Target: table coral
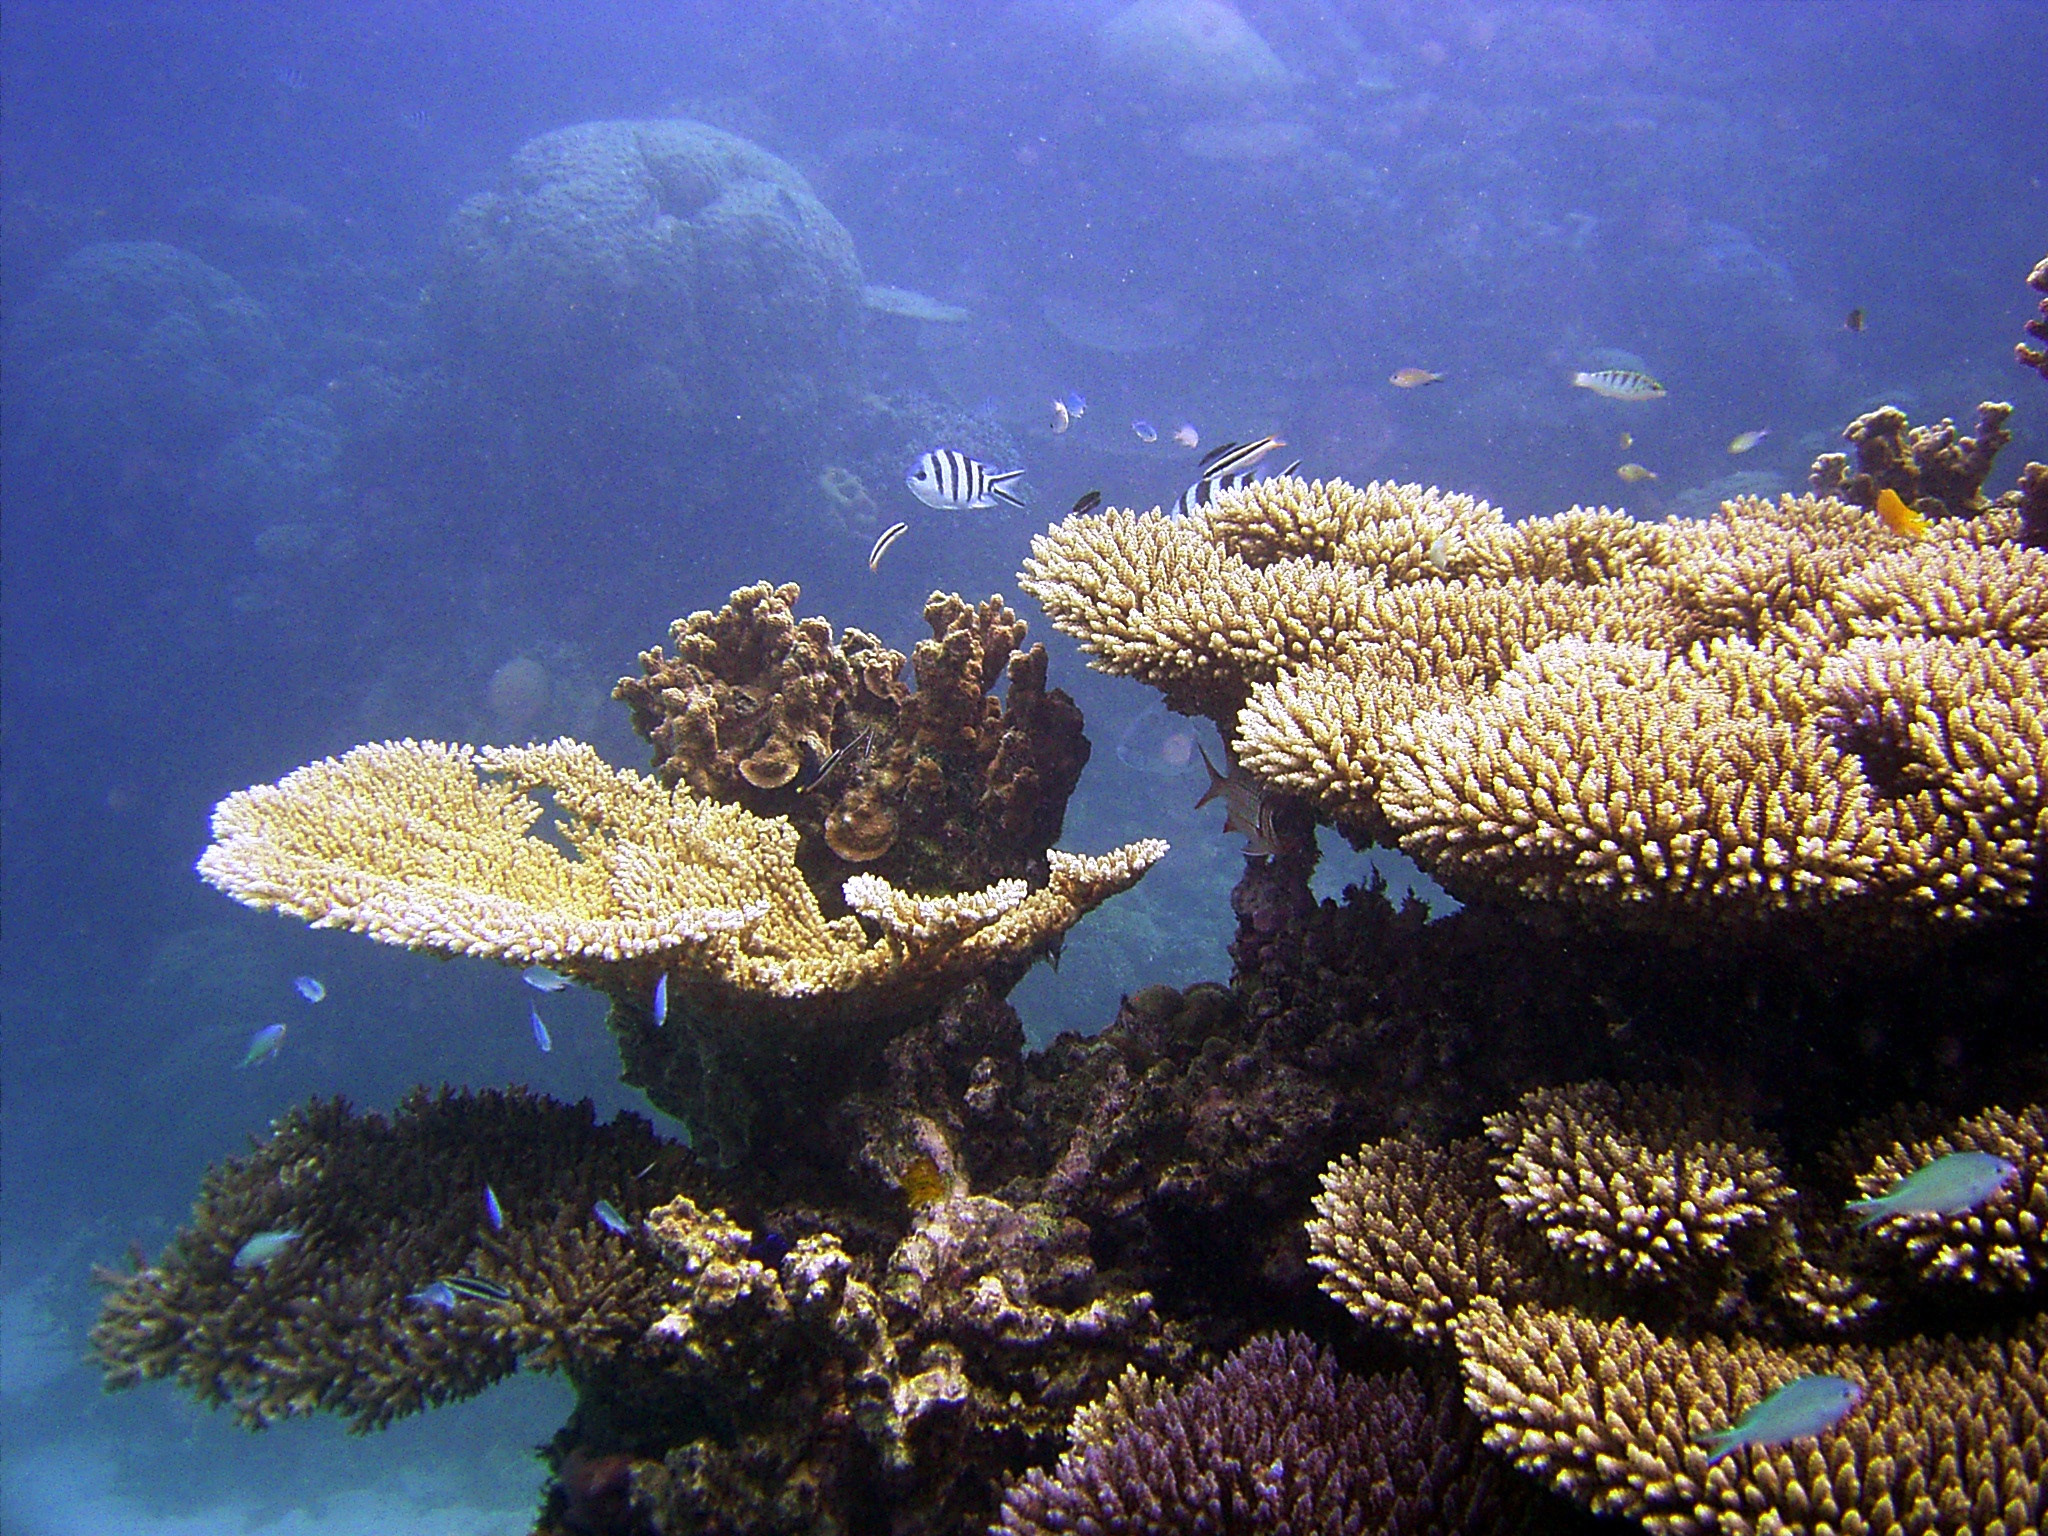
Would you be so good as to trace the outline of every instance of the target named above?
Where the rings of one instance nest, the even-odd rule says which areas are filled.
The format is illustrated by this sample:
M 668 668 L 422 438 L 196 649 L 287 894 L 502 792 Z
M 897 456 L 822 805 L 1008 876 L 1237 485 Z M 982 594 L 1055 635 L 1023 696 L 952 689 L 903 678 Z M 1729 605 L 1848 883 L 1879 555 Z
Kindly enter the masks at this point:
M 1167 1532 L 1240 1533 L 1247 1536 L 1415 1536 L 1494 1530 L 1514 1501 L 1495 1468 L 1475 1453 L 1474 1432 L 1452 1395 L 1426 1386 L 1411 1372 L 1367 1379 L 1338 1372 L 1330 1357 L 1298 1333 L 1255 1338 L 1214 1369 L 1178 1388 L 1137 1379 L 1120 1383 L 1108 1405 L 1077 1414 L 1072 1446 L 1052 1472 L 1032 1471 L 1006 1495 L 995 1534 L 1017 1536 L 1083 1531 L 1119 1536 Z
M 417 1090 L 389 1117 L 355 1114 L 338 1098 L 295 1109 L 250 1155 L 210 1170 L 190 1223 L 159 1260 L 113 1282 L 91 1340 L 112 1387 L 170 1376 L 250 1427 L 321 1410 L 342 1415 L 359 1431 L 480 1390 L 525 1364 L 587 1381 L 631 1348 L 660 1313 L 665 1283 L 591 1213 L 598 1198 L 634 1215 L 687 1164 L 687 1154 L 632 1115 L 598 1126 L 588 1103 L 567 1106 L 517 1090 L 463 1094 Z M 407 1299 L 439 1278 L 466 1274 L 500 1285 L 510 1294 L 502 1305 L 465 1300 L 449 1311 Z M 264 1230 L 299 1235 L 264 1266 L 236 1268 L 233 1258 L 249 1236 Z M 486 1222 L 483 1197 L 488 1184 L 506 1215 L 502 1232 Z
M 642 677 L 621 679 L 614 694 L 632 707 L 635 728 L 654 745 L 659 778 L 767 816 L 785 816 L 802 835 L 797 860 L 829 907 L 846 875 L 858 867 L 920 892 L 978 888 L 1004 878 L 1042 877 L 1045 850 L 1060 832 L 1065 805 L 1090 755 L 1079 712 L 1065 692 L 1047 688 L 1044 647 L 1023 645 L 1027 626 L 996 597 L 974 606 L 951 594 L 932 593 L 923 614 L 933 636 L 912 649 L 913 691 L 901 679 L 906 658 L 855 628 L 836 641 L 825 619 L 794 617 L 799 588 L 761 585 L 735 591 L 724 610 L 694 614 L 672 626 L 673 658 L 656 649 L 641 655 Z M 991 690 L 1007 675 L 1007 700 L 999 704 Z
M 1574 905 L 1639 927 L 1692 935 L 1716 923 L 1753 930 L 1791 914 L 1844 929 L 1972 921 L 2026 904 L 2048 835 L 2048 778 L 2043 778 L 2048 564 L 2021 543 L 2013 507 L 1942 519 L 1918 542 L 1890 532 L 1866 510 L 1834 498 L 1736 499 L 1707 524 L 1642 525 L 1605 510 L 1506 524 L 1492 510 L 1431 490 L 1274 480 L 1232 493 L 1187 519 L 1116 511 L 1067 520 L 1036 540 L 1022 580 L 1104 669 L 1152 682 L 1175 708 L 1212 715 L 1249 773 L 1299 795 L 1358 842 L 1396 842 L 1458 897 Z M 1928 459 L 1960 474 L 1988 467 L 1989 430 L 1972 446 L 1921 441 Z
M 1884 1347 L 1827 1345 L 1782 1351 L 1748 1339 L 1665 1337 L 1637 1323 L 1485 1301 L 1463 1315 L 1457 1328 L 1469 1404 L 1487 1423 L 1486 1444 L 1598 1513 L 1627 1516 L 1653 1533 L 1727 1533 L 1927 1532 L 1953 1536 L 2016 1536 L 2038 1529 L 2048 1504 L 2041 1468 L 2048 1463 L 2048 1323 L 2037 1317 L 2005 1339 L 1924 1338 Z M 1863 1388 L 1863 1402 L 1822 1436 L 1746 1451 L 1710 1467 L 1699 1437 L 1728 1425 L 1777 1386 L 1808 1373 L 1843 1374 Z
M 553 966 L 637 997 L 651 992 L 656 973 L 672 976 L 671 1000 L 742 1019 L 762 1015 L 873 1019 L 933 1002 L 1000 960 L 1029 955 L 1107 896 L 1130 885 L 1165 851 L 1164 843 L 1141 842 L 1099 857 L 1048 854 L 1048 882 L 1036 891 L 1003 884 L 979 894 L 920 898 L 943 921 L 905 921 L 883 885 L 862 886 L 864 903 L 883 931 L 871 938 L 856 916 L 827 921 L 794 862 L 798 835 L 789 825 L 606 766 L 591 747 L 564 739 L 541 747 L 476 749 L 406 741 L 361 747 L 226 799 L 215 813 L 215 842 L 199 862 L 202 876 L 239 900 L 410 948 Z M 534 791 L 551 794 L 559 831 L 578 857 L 531 832 L 544 810 Z

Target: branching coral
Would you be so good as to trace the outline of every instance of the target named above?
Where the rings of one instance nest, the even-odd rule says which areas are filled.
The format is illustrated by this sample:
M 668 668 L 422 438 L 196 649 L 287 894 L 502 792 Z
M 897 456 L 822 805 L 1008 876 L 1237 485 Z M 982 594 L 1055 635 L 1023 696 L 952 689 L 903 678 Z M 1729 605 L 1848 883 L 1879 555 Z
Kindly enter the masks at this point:
M 2040 721 L 2048 709 L 2039 645 L 2048 627 L 2048 565 L 2019 542 L 2011 508 L 1942 521 L 1916 543 L 1849 502 L 1813 497 L 1729 502 L 1711 523 L 1645 527 L 1613 513 L 1580 511 L 1515 524 L 1431 490 L 1266 481 L 1183 520 L 1118 512 L 1069 520 L 1036 541 L 1025 584 L 1107 669 L 1153 682 L 1177 707 L 1211 712 L 1251 774 L 1306 798 L 1356 840 L 1395 841 L 1461 898 L 1516 897 L 1579 905 L 1646 927 L 1697 933 L 1703 921 L 1753 927 L 1791 913 L 1850 926 L 1977 918 L 2026 904 L 2048 835 Z M 1994 446 L 1989 428 L 1974 444 L 1917 438 L 1928 476 L 1976 474 Z
M 803 834 L 797 858 L 828 907 L 845 875 L 855 866 L 922 892 L 978 887 L 1004 878 L 1037 876 L 1089 752 L 1078 711 L 1064 692 L 1046 689 L 1043 646 L 1023 647 L 1026 626 L 996 597 L 976 607 L 953 595 L 933 593 L 923 613 L 934 637 L 913 650 L 914 692 L 900 680 L 906 658 L 857 629 L 835 642 L 826 620 L 795 618 L 798 587 L 759 585 L 734 592 L 726 608 L 678 620 L 672 629 L 673 659 L 658 649 L 642 654 L 642 677 L 622 679 L 614 693 L 632 707 L 636 729 L 654 745 L 659 778 L 764 815 L 784 816 Z M 1010 679 L 1006 706 L 989 692 L 1005 674 Z
M 1492 1529 L 1505 1501 L 1496 1469 L 1475 1457 L 1474 1434 L 1452 1395 L 1426 1388 L 1413 1373 L 1364 1379 L 1339 1373 L 1330 1358 L 1299 1334 L 1255 1338 L 1212 1371 L 1177 1389 L 1127 1377 L 1108 1404 L 1076 1415 L 1073 1445 L 1052 1472 L 1034 1471 L 1008 1493 L 996 1531 L 1011 1536 L 1087 1531 L 1107 1536 L 1210 1532 L 1240 1536 L 1413 1536 Z
M 1470 1406 L 1487 1422 L 1486 1444 L 1597 1512 L 1628 1516 L 1657 1533 L 1917 1532 L 2012 1536 L 2037 1529 L 2048 1505 L 2042 1469 L 2048 1462 L 2048 1324 L 2037 1318 L 2008 1340 L 1923 1339 L 1883 1348 L 1837 1345 L 1782 1351 L 1747 1339 L 1668 1339 L 1639 1324 L 1488 1301 L 1462 1315 L 1457 1329 Z M 1862 1403 L 1821 1436 L 1748 1450 L 1710 1467 L 1699 1437 L 1728 1426 L 1777 1387 L 1809 1372 L 1843 1374 L 1863 1389 Z
M 1527 1093 L 1516 1110 L 1488 1117 L 1487 1136 L 1506 1156 L 1496 1177 L 1507 1208 L 1539 1229 L 1550 1247 L 1576 1267 L 1628 1282 L 1662 1284 L 1734 1263 L 1743 1247 L 1752 1248 L 1792 1193 L 1747 1121 L 1700 1097 L 1665 1089 L 1594 1082 Z
M 1001 960 L 1030 954 L 1107 896 L 1130 885 L 1166 848 L 1150 841 L 1097 857 L 1063 856 L 1050 861 L 1048 884 L 1027 894 L 1003 886 L 977 896 L 928 898 L 943 921 L 894 925 L 872 940 L 854 916 L 827 921 L 794 862 L 798 836 L 791 826 L 606 767 L 591 748 L 564 739 L 542 747 L 483 749 L 408 742 L 367 746 L 226 799 L 215 813 L 215 842 L 199 863 L 205 878 L 248 905 L 279 908 L 320 926 L 348 927 L 393 945 L 521 963 L 542 961 L 641 993 L 657 969 L 673 977 L 675 998 L 743 1016 L 752 1011 L 874 1019 L 928 1002 Z M 572 857 L 530 830 L 544 811 L 533 791 L 549 792 Z M 894 909 L 877 894 L 869 903 L 880 914 Z
M 170 1376 L 251 1427 L 319 1410 L 342 1414 L 360 1431 L 481 1389 L 525 1363 L 585 1379 L 637 1342 L 661 1310 L 666 1282 L 592 1214 L 599 1198 L 633 1215 L 688 1157 L 633 1116 L 599 1127 L 588 1104 L 566 1106 L 518 1091 L 431 1095 L 420 1089 L 389 1118 L 356 1115 L 338 1099 L 292 1111 L 253 1153 L 210 1171 L 189 1225 L 156 1263 L 117 1279 L 91 1340 L 114 1387 Z M 506 1290 L 503 1303 L 462 1299 L 451 1310 L 408 1298 L 440 1278 L 470 1275 Z M 244 1243 L 261 1232 L 298 1234 L 265 1264 L 235 1264 Z M 487 1184 L 506 1215 L 502 1232 L 485 1220 Z

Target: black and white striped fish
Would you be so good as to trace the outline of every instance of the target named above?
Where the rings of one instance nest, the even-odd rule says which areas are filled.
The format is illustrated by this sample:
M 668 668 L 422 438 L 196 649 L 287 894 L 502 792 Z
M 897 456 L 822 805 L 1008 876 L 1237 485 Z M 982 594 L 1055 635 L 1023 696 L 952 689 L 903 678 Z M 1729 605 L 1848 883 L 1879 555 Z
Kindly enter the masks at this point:
M 1274 449 L 1286 446 L 1285 441 L 1275 436 L 1269 436 L 1247 443 L 1226 442 L 1212 449 L 1199 460 L 1198 471 L 1203 479 L 1221 478 L 1249 470 Z
M 1243 470 L 1233 474 L 1221 475 L 1206 475 L 1185 491 L 1175 504 L 1174 514 L 1185 518 L 1211 502 L 1219 492 L 1240 490 L 1254 482 L 1255 476 L 1252 471 Z M 1297 459 L 1281 470 L 1277 478 L 1283 478 L 1293 474 L 1301 461 Z
M 1023 477 L 1023 469 L 998 474 L 955 449 L 938 449 L 923 454 L 906 474 L 906 485 L 921 502 L 935 509 L 952 511 L 983 510 L 995 507 L 998 501 L 1021 508 L 1025 503 L 1008 489 L 1009 483 Z

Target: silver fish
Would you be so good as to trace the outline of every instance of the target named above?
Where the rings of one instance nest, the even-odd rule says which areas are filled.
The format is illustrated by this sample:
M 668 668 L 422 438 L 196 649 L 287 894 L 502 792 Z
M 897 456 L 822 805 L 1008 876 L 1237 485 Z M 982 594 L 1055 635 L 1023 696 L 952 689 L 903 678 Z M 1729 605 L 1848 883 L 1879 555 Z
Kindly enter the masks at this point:
M 1224 801 L 1226 808 L 1225 832 L 1245 835 L 1247 857 L 1269 856 L 1278 851 L 1270 804 L 1266 792 L 1256 779 L 1233 763 L 1228 774 L 1219 773 L 1198 742 L 1197 747 L 1209 776 L 1209 786 L 1196 804 L 1197 810 L 1218 797 Z
M 243 1068 L 259 1065 L 273 1057 L 281 1047 L 286 1035 L 286 1026 L 280 1023 L 267 1026 L 255 1033 L 249 1040 L 245 1056 L 238 1065 Z
M 1065 433 L 1069 429 L 1072 419 L 1071 413 L 1064 400 L 1056 399 L 1051 402 L 1050 425 L 1051 432 L 1056 435 Z
M 1620 401 L 1637 402 L 1664 397 L 1668 393 L 1663 385 L 1647 374 L 1632 369 L 1606 369 L 1591 372 L 1581 371 L 1574 373 L 1570 383 L 1606 398 Z
M 486 1183 L 483 1193 L 483 1202 L 486 1218 L 494 1231 L 501 1231 L 504 1223 L 503 1209 L 493 1188 Z
M 999 501 L 1021 509 L 1025 503 L 1010 490 L 1008 485 L 1024 476 L 1021 469 L 998 474 L 956 450 L 940 449 L 923 454 L 906 475 L 906 485 L 921 502 L 935 509 L 952 511 L 985 510 L 995 507 Z
M 652 1016 L 655 1027 L 660 1029 L 664 1025 L 668 1010 L 668 974 L 664 972 L 655 985 L 652 1001 Z
M 899 521 L 884 530 L 872 547 L 868 560 L 868 568 L 872 571 L 877 569 L 882 558 L 908 530 L 908 523 Z
M 294 987 L 307 1002 L 316 1004 L 324 1000 L 326 993 L 326 988 L 321 980 L 310 975 L 302 975 L 294 979 Z
M 435 1280 L 428 1285 L 407 1295 L 406 1300 L 425 1306 L 430 1306 L 443 1311 L 453 1311 L 458 1301 L 457 1295 L 444 1280 Z
M 604 1227 L 618 1235 L 629 1235 L 632 1229 L 630 1224 L 608 1199 L 599 1199 L 592 1208 L 597 1218 Z
M 526 968 L 522 973 L 522 980 L 529 986 L 544 993 L 554 993 L 565 989 L 571 984 L 568 978 L 546 967 L 536 965 Z
M 552 1049 L 552 1041 L 548 1029 L 538 1013 L 537 1005 L 530 1005 L 530 1024 L 535 1041 L 542 1053 L 550 1053 Z
M 302 1235 L 297 1229 L 263 1230 L 249 1237 L 238 1249 L 232 1259 L 232 1267 L 236 1269 L 259 1268 L 266 1266 Z

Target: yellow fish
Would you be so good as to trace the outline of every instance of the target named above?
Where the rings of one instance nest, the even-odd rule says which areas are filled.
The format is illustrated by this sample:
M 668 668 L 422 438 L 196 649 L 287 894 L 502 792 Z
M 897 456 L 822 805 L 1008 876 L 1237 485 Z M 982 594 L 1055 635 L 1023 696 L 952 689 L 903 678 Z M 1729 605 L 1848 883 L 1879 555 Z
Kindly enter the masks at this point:
M 1392 374 L 1389 382 L 1398 387 L 1409 389 L 1434 383 L 1443 379 L 1443 374 L 1416 367 L 1404 367 Z
M 1760 444 L 1768 434 L 1768 429 L 1755 429 L 1739 433 L 1728 443 L 1727 452 L 1732 455 L 1746 453 Z
M 920 1210 L 948 1197 L 952 1191 L 952 1182 L 928 1155 L 919 1155 L 911 1160 L 899 1176 L 899 1187 L 912 1211 Z
M 1915 539 L 1925 538 L 1928 530 L 1927 521 L 1916 509 L 1906 504 L 1894 490 L 1886 486 L 1878 492 L 1876 512 L 1887 528 L 1895 534 Z
M 1657 473 L 1637 463 L 1630 462 L 1619 466 L 1616 472 L 1619 478 L 1626 482 L 1633 483 L 1656 479 Z

